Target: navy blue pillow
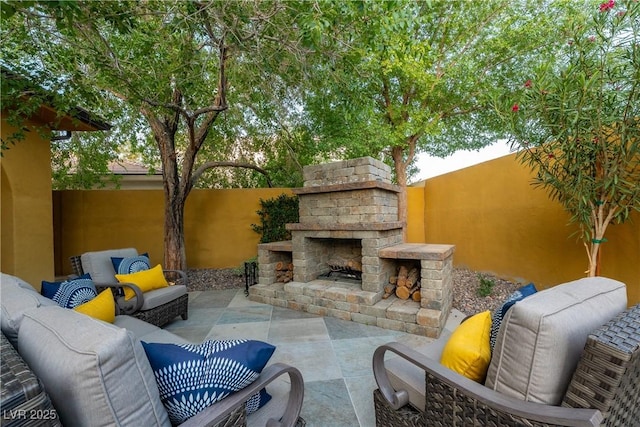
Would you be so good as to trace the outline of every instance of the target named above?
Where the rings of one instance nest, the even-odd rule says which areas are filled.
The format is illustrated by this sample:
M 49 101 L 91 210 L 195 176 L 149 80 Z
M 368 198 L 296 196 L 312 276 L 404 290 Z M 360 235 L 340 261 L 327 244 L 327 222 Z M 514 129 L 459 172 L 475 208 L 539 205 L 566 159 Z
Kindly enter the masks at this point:
M 60 282 L 54 282 L 42 281 L 41 295 L 53 300 L 62 307 L 72 309 L 91 300 L 97 296 L 97 290 L 88 273 L 74 279 Z
M 110 257 L 116 274 L 129 274 L 150 269 L 150 262 L 149 258 L 148 253 L 143 254 L 135 257 Z
M 185 344 L 142 343 L 155 376 L 161 399 L 173 424 L 180 424 L 212 404 L 223 399 L 232 393 L 242 389 L 255 381 L 275 350 L 274 346 L 260 341 L 252 340 L 208 340 L 199 345 Z M 251 397 L 251 407 L 257 409 L 261 403 L 265 403 L 271 398 L 261 392 Z
M 490 347 L 493 352 L 500 326 L 508 310 L 517 302 L 537 292 L 533 282 L 520 288 L 510 295 L 505 302 L 492 313 L 492 323 L 490 335 Z

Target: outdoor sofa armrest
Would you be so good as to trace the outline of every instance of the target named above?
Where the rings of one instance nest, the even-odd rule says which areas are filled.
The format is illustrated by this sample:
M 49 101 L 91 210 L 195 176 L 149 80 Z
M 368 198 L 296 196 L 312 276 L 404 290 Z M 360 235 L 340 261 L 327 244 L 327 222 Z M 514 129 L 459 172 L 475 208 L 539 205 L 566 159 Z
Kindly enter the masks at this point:
M 174 281 L 176 283 L 181 280 L 181 284 L 186 285 L 187 285 L 188 281 L 187 274 L 182 270 L 172 270 L 168 269 L 170 270 L 162 270 L 166 277 L 167 273 L 173 273 L 178 275 L 179 277 L 178 279 Z
M 431 389 L 426 384 L 439 382 L 444 384 L 447 388 L 455 389 L 456 407 L 471 405 L 474 409 L 477 405 L 481 411 L 483 406 L 497 412 L 525 420 L 529 420 L 534 422 L 565 426 L 599 426 L 603 419 L 602 413 L 595 409 L 579 409 L 547 405 L 524 401 L 501 394 L 463 376 L 441 365 L 438 361 L 430 359 L 424 355 L 400 343 L 392 342 L 377 348 L 374 353 L 373 360 L 373 371 L 380 392 L 386 402 L 393 410 L 397 410 L 409 403 L 408 393 L 404 390 L 395 391 L 388 377 L 384 364 L 384 357 L 387 350 L 395 353 L 425 371 L 425 390 Z M 427 405 L 437 397 L 426 396 Z M 428 408 L 421 408 L 422 412 Z
M 258 378 L 253 383 L 241 390 L 206 408 L 180 425 L 180 427 L 201 427 L 214 426 L 224 420 L 240 406 L 245 404 L 247 400 L 281 375 L 288 373 L 291 385 L 288 401 L 283 415 L 280 420 L 270 419 L 267 423 L 267 427 L 292 427 L 296 425 L 301 411 L 304 395 L 304 384 L 302 375 L 299 370 L 294 367 L 281 363 L 275 363 L 266 367 Z
M 144 302 L 144 298 L 143 293 L 140 288 L 136 285 L 132 283 L 120 282 L 122 283 L 94 283 L 97 289 L 103 288 L 107 288 L 118 289 L 124 289 L 124 287 L 127 287 L 134 291 L 136 298 L 135 305 L 128 309 L 126 313 L 120 313 L 121 309 L 116 302 L 116 310 L 119 311 L 115 314 L 128 314 L 137 312 L 142 306 Z

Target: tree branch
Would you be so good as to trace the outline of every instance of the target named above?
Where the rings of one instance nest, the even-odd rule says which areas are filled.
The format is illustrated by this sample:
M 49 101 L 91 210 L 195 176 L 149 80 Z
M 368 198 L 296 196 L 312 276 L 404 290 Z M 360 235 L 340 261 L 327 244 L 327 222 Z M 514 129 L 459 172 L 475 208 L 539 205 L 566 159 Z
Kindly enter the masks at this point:
M 230 167 L 252 169 L 264 175 L 267 181 L 269 188 L 273 188 L 269 175 L 267 171 L 257 166 L 251 164 L 245 163 L 230 162 L 218 161 L 220 162 L 214 161 L 210 162 L 207 162 L 197 168 L 192 175 L 191 182 L 192 187 L 205 171 L 212 168 L 221 167 Z

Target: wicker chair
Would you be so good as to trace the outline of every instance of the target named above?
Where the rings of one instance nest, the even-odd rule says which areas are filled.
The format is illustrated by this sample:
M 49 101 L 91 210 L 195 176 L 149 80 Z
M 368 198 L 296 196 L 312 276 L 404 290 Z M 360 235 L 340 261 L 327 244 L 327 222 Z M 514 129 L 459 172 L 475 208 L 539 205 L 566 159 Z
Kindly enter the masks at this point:
M 391 343 L 378 348 L 373 355 L 373 370 L 379 388 L 374 391 L 374 402 L 377 426 L 602 426 L 621 426 L 634 427 L 640 425 L 640 304 L 622 313 L 590 334 L 561 406 L 551 406 L 518 400 L 489 389 L 450 370 L 410 348 L 398 343 Z M 393 389 L 384 365 L 386 351 L 394 352 L 424 370 L 426 382 L 425 391 L 426 402 L 424 410 L 418 410 L 408 404 L 407 391 Z
M 98 290 L 111 288 L 114 293 L 118 314 L 127 314 L 155 325 L 161 327 L 179 316 L 187 320 L 188 312 L 187 276 L 185 272 L 178 270 L 163 270 L 165 275 L 169 280 L 174 281 L 175 285 L 165 288 L 144 293 L 135 285 L 130 283 L 118 283 L 115 277 L 115 272 L 112 266 L 111 257 L 128 257 L 137 255 L 137 251 L 132 248 L 92 252 L 88 252 L 78 256 L 70 257 L 71 266 L 75 275 L 80 276 L 86 273 L 90 274 Z M 124 288 L 129 288 L 135 293 L 135 297 L 130 300 L 125 300 L 122 294 Z

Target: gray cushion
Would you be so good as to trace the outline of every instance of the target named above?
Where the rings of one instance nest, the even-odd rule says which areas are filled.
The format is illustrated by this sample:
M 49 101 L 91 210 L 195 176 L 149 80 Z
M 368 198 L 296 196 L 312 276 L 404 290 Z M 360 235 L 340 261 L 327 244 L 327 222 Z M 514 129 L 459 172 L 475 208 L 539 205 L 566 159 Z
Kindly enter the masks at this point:
M 408 392 L 409 398 L 409 403 L 417 409 L 424 411 L 426 402 L 425 399 L 425 371 L 403 358 L 392 354 L 385 362 L 385 366 L 390 382 L 395 390 L 404 390 Z M 423 354 L 428 358 L 436 361 L 440 360 L 442 352 L 452 332 L 444 330 L 438 339 L 429 343 L 417 346 L 411 348 Z
M 187 294 L 187 289 L 185 285 L 171 285 L 163 288 L 150 291 L 144 293 L 144 302 L 141 308 L 142 311 L 151 309 L 175 300 L 183 295 Z
M 515 304 L 507 313 L 499 332 L 487 376 L 486 386 L 504 394 L 528 401 L 559 406 L 564 395 L 590 332 L 608 321 L 627 307 L 626 287 L 623 283 L 602 277 L 581 279 L 538 292 Z
M 134 317 L 126 315 L 121 315 L 115 317 L 114 325 L 126 329 L 134 335 L 138 340 L 147 342 L 158 343 L 162 343 L 185 344 L 190 342 L 168 331 Z
M 153 373 L 140 342 L 128 331 L 71 310 L 58 307 L 42 307 L 25 313 L 19 333 L 19 352 L 34 372 L 42 381 L 60 415 L 63 425 L 84 426 L 170 426 L 168 416 L 161 402 Z
M 1 272 L 0 281 L 1 326 L 2 331 L 13 345 L 17 346 L 18 333 L 24 313 L 32 309 L 42 306 L 48 306 L 57 305 L 54 301 L 47 298 L 38 293 L 32 286 L 16 277 Z
M 144 293 L 144 299 L 143 304 L 140 309 L 140 311 L 150 310 L 164 304 L 172 301 L 187 293 L 187 289 L 185 285 L 171 285 L 166 287 L 149 291 Z M 135 306 L 137 301 L 137 297 L 127 300 L 122 296 L 118 296 L 117 301 L 118 305 L 121 309 L 126 310 Z
M 84 272 L 90 274 L 93 281 L 97 283 L 117 283 L 111 257 L 134 257 L 138 255 L 136 248 L 125 248 L 123 249 L 119 249 L 99 251 L 87 252 L 81 255 L 81 261 Z

